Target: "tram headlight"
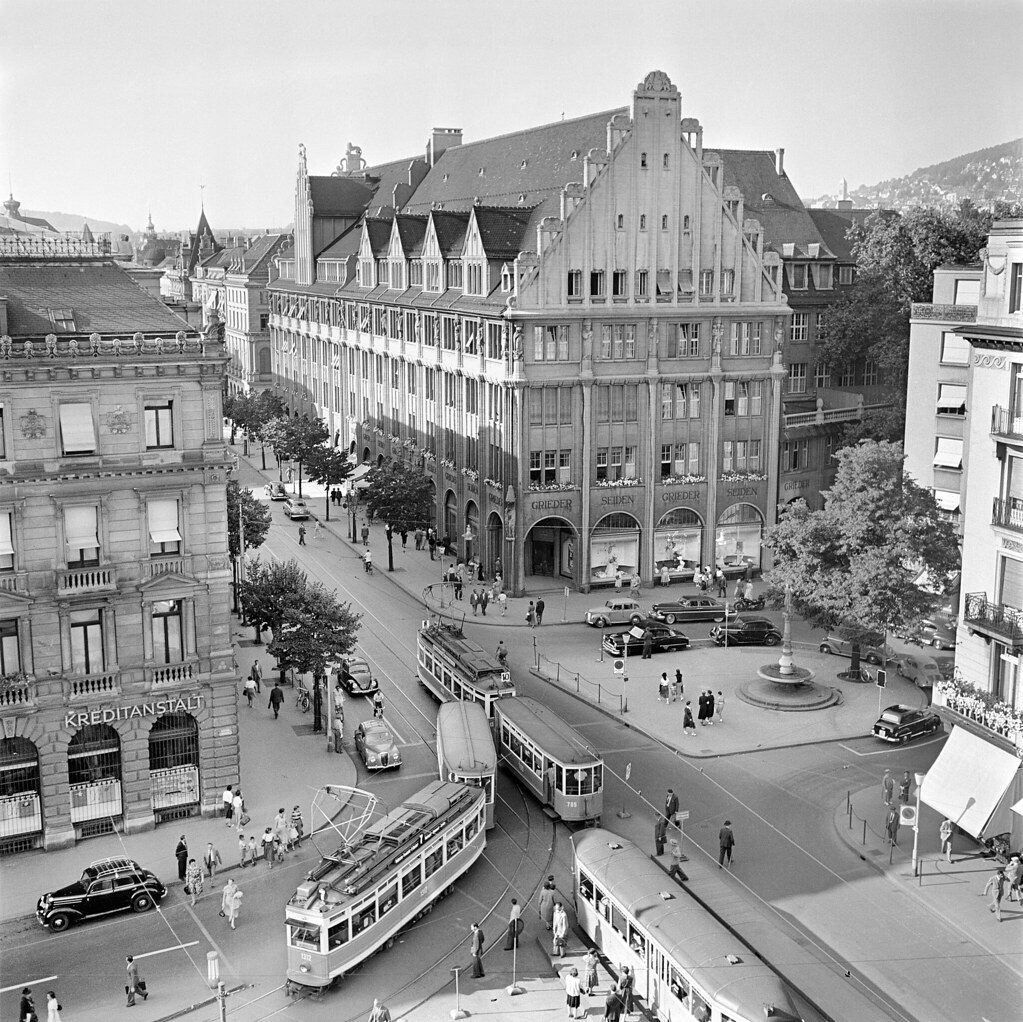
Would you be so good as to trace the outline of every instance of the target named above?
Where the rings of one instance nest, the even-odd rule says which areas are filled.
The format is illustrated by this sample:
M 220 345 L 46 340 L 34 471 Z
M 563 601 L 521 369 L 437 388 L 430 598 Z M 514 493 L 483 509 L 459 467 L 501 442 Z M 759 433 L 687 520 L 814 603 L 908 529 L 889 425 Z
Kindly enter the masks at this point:
M 299 967 L 299 971 L 303 973 L 307 974 L 312 970 L 308 964 L 301 964 Z

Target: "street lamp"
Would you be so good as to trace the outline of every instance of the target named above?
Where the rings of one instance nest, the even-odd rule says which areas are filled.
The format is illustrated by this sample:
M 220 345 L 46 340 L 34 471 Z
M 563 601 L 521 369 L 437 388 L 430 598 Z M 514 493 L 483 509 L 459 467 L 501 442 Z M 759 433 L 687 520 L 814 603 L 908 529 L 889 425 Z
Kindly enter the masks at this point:
M 915 772 L 914 777 L 916 788 L 916 818 L 914 824 L 914 836 L 912 858 L 912 866 L 914 878 L 917 876 L 918 864 L 918 838 L 920 823 L 920 811 L 921 787 L 926 775 L 920 772 Z

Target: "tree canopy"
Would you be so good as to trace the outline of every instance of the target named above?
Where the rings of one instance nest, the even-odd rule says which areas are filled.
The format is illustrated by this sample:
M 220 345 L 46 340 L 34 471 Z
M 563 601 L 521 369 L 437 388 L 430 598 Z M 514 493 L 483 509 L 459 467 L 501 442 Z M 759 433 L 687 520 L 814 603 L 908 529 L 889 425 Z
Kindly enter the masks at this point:
M 775 594 L 790 593 L 794 610 L 819 628 L 838 630 L 854 642 L 871 640 L 891 628 L 911 626 L 932 609 L 934 597 L 914 584 L 923 569 L 937 585 L 948 587 L 960 561 L 955 529 L 940 511 L 931 493 L 913 482 L 904 470 L 902 445 L 888 442 L 865 441 L 837 452 L 838 471 L 834 485 L 826 492 L 824 509 L 812 512 L 803 501 L 787 507 L 779 523 L 769 529 L 765 542 L 773 550 L 778 562 L 765 573 L 765 581 Z
M 272 521 L 272 513 L 266 505 L 254 497 L 249 488 L 242 488 L 236 480 L 230 480 L 227 485 L 227 518 L 229 553 L 233 560 L 239 556 L 239 505 L 241 512 L 241 516 L 246 550 L 257 548 L 264 542 Z
M 418 468 L 396 461 L 372 470 L 367 477 L 368 487 L 364 492 L 362 503 L 377 518 L 388 524 L 396 531 L 408 531 L 427 524 L 432 518 L 434 497 L 431 482 Z

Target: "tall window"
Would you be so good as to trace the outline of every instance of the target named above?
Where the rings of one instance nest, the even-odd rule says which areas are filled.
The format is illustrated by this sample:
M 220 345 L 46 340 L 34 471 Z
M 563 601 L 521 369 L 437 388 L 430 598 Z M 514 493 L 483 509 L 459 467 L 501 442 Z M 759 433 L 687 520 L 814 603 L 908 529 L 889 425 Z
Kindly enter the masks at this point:
M 687 358 L 695 358 L 700 356 L 700 323 L 686 323 L 668 324 L 669 339 L 674 331 L 674 345 L 669 344 L 668 357 Z
M 636 324 L 603 324 L 601 328 L 601 341 L 600 358 L 605 359 L 634 359 L 636 355 Z
M 172 418 L 172 402 L 168 401 L 157 404 L 146 405 L 144 410 L 145 420 L 146 444 L 147 449 L 172 448 L 174 444 Z
M 829 388 L 831 385 L 831 371 L 830 366 L 818 362 L 815 366 L 815 387 L 820 388 Z
M 794 313 L 792 318 L 790 334 L 790 340 L 794 342 L 805 342 L 808 338 L 808 314 L 804 313 Z
M 159 663 L 180 663 L 183 659 L 182 628 L 182 606 L 179 600 L 156 601 L 152 607 L 152 628 L 154 659 Z
M 6 459 L 6 434 L 4 414 L 4 408 L 0 405 L 0 460 Z
M 790 286 L 792 290 L 807 290 L 807 269 L 806 264 L 797 263 L 790 265 Z
M 21 663 L 18 639 L 18 623 L 16 619 L 0 621 L 0 675 L 16 674 L 21 671 Z
M 604 271 L 592 271 L 590 274 L 590 296 L 594 298 L 604 298 L 606 294 L 605 285 L 605 275 Z
M 12 571 L 14 567 L 14 554 L 12 528 L 12 517 L 10 512 L 0 512 L 0 571 Z
M 800 440 L 798 441 L 785 441 L 782 446 L 781 469 L 785 471 L 792 471 L 804 469 L 808 466 L 808 440 Z
M 969 364 L 970 343 L 963 337 L 951 332 L 942 332 L 941 363 L 946 364 L 960 365 L 964 366 Z
M 734 270 L 730 269 L 726 269 L 722 271 L 722 294 L 730 296 L 734 294 L 735 274 Z
M 549 325 L 545 326 L 533 326 L 533 355 L 534 361 L 567 361 L 569 357 L 568 326 L 564 325 Z
M 582 270 L 569 270 L 567 277 L 567 295 L 570 300 L 580 300 L 582 297 Z
M 838 272 L 838 281 L 840 285 L 851 285 L 854 281 L 854 267 L 850 266 L 840 266 Z
M 714 270 L 701 270 L 699 280 L 699 290 L 701 296 L 709 296 L 713 294 L 714 288 Z
M 176 499 L 153 499 L 148 502 L 148 524 L 151 556 L 172 555 L 180 553 L 181 545 L 178 516 L 178 503 Z
M 623 270 L 615 270 L 612 274 L 612 298 L 623 299 L 627 297 L 627 271 Z
M 103 632 L 102 611 L 97 608 L 70 612 L 71 651 L 73 668 L 78 674 L 92 674 L 105 670 L 105 659 L 103 647 Z
M 1020 312 L 1023 307 L 1023 263 L 1019 262 L 1011 263 L 1009 279 L 1010 283 L 1009 294 L 1009 305 L 1008 309 L 1009 313 L 1013 313 Z
M 798 362 L 800 363 L 790 363 L 789 367 L 788 382 L 788 392 L 792 394 L 800 394 L 806 392 L 807 367 L 807 363 Z
M 98 516 L 97 506 L 74 506 L 64 508 L 64 518 L 68 557 L 67 562 L 69 566 L 76 567 L 99 565 Z
M 83 402 L 60 404 L 60 425 L 62 454 L 69 455 L 93 454 L 97 449 L 95 428 L 93 421 L 91 404 Z
M 636 270 L 635 277 L 635 289 L 636 297 L 645 299 L 649 297 L 649 275 L 646 269 Z

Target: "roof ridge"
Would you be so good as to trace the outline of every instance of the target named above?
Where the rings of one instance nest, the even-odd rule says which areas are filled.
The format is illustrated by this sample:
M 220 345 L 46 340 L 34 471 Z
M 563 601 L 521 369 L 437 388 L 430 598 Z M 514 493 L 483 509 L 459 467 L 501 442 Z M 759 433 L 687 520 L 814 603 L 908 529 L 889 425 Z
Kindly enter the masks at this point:
M 463 151 L 468 148 L 501 140 L 561 125 L 569 124 L 604 116 L 608 117 L 628 111 L 629 107 L 625 106 L 578 116 L 573 118 L 565 118 L 507 132 L 502 134 L 474 140 L 470 142 L 463 142 L 459 145 L 450 147 L 444 150 L 436 162 L 439 163 L 448 152 L 453 152 Z

